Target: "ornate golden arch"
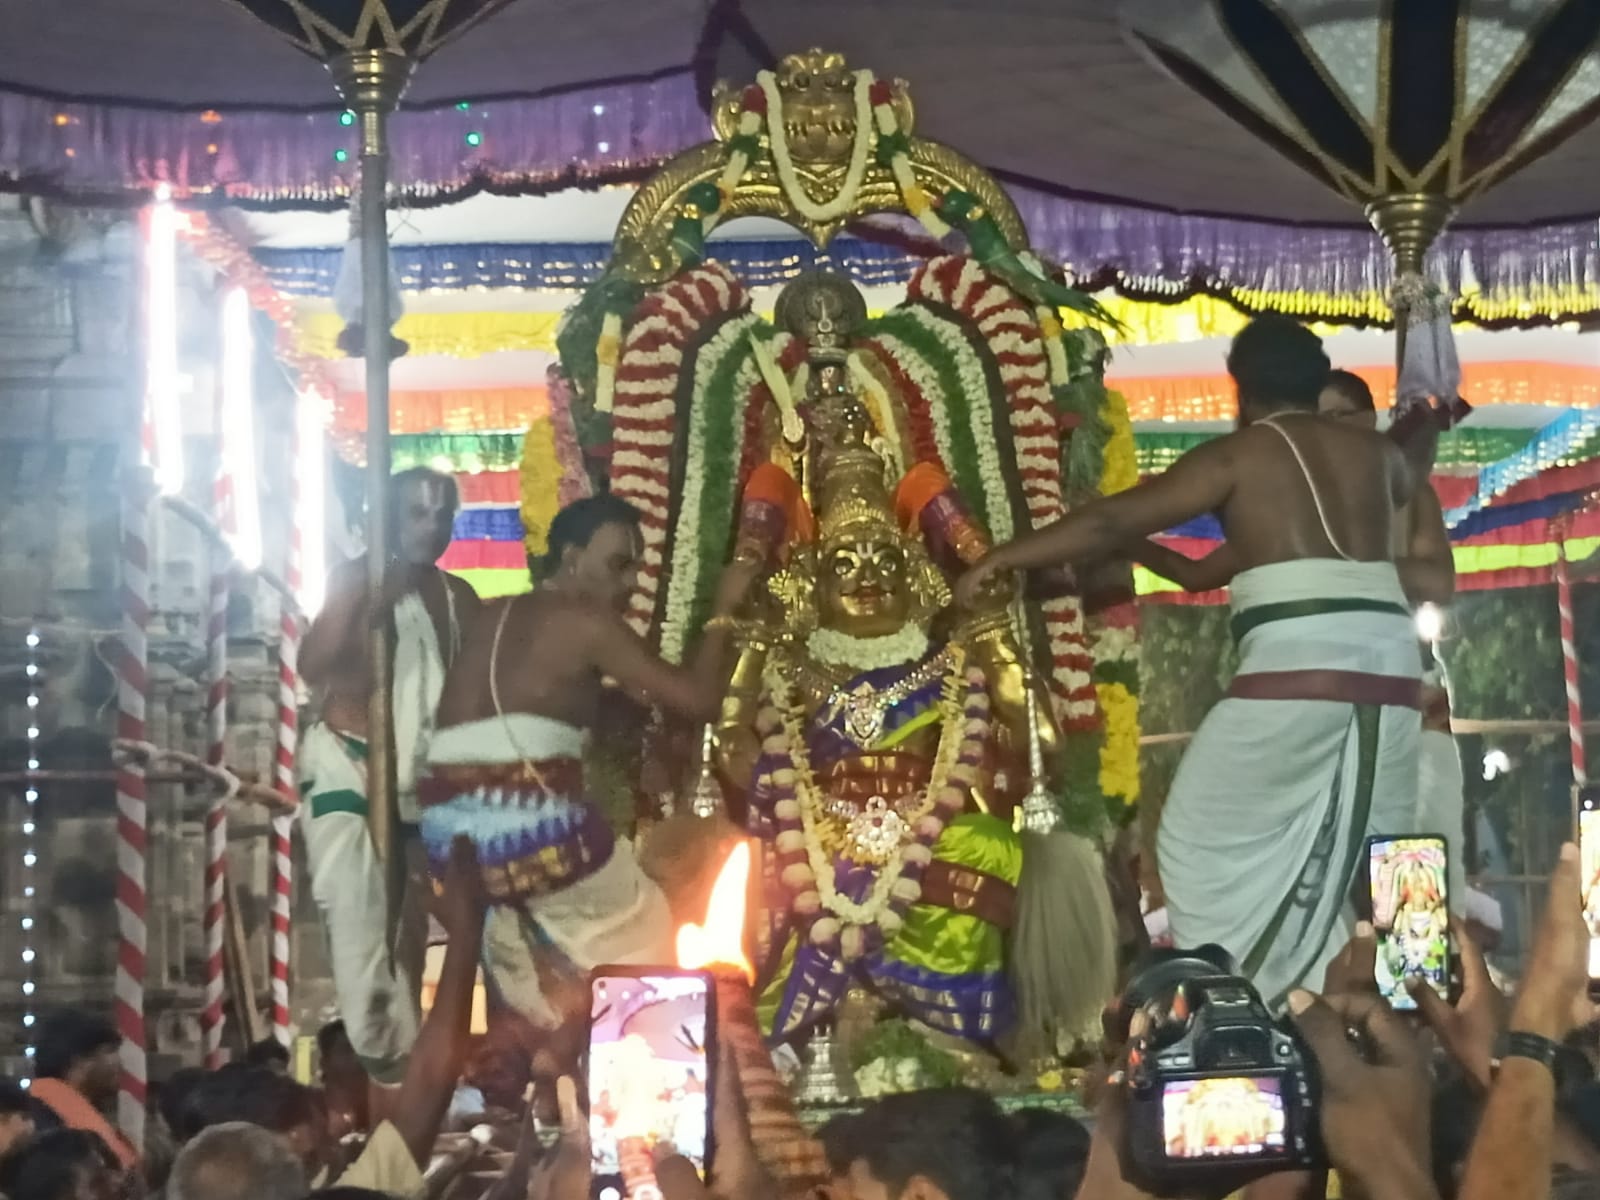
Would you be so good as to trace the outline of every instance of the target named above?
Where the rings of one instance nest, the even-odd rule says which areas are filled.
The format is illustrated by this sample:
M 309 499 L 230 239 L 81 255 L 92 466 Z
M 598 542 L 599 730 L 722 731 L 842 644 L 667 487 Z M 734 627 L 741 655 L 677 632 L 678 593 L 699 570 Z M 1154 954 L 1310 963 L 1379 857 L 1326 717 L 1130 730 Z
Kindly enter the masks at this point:
M 841 194 L 860 127 L 853 91 L 857 78 L 842 55 L 815 49 L 785 58 L 772 75 L 782 103 L 782 121 L 798 184 L 814 202 Z M 720 83 L 713 99 L 712 121 L 715 139 L 683 151 L 658 168 L 637 191 L 620 220 L 612 249 L 632 277 L 645 284 L 661 283 L 684 264 L 673 244 L 674 225 L 691 202 L 691 192 L 699 185 L 716 185 L 729 159 L 729 145 L 738 135 L 742 94 Z M 734 187 L 721 196 L 720 221 L 746 216 L 764 216 L 784 221 L 822 249 L 847 222 L 870 214 L 909 211 L 893 171 L 875 153 L 878 134 L 869 117 L 867 168 L 848 209 L 834 218 L 816 221 L 799 210 L 781 181 L 766 127 L 759 133 L 759 151 Z M 918 186 L 933 197 L 955 190 L 968 193 L 986 210 L 1013 252 L 1028 249 L 1027 235 L 1014 203 L 990 173 L 956 150 L 913 134 L 914 112 L 907 83 L 898 79 L 888 85 L 899 131 L 906 136 L 906 155 Z

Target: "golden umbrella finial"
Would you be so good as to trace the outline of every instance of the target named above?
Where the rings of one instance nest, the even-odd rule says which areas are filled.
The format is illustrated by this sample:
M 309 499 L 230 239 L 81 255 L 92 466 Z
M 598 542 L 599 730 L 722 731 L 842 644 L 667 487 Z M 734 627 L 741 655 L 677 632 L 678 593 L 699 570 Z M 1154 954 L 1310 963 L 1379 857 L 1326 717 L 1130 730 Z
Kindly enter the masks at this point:
M 1172 74 L 1308 172 L 1362 207 L 1395 259 L 1398 327 L 1403 345 L 1408 324 L 1414 335 L 1425 325 L 1402 307 L 1418 297 L 1425 255 L 1454 213 L 1478 194 L 1552 149 L 1600 113 L 1585 67 L 1600 44 L 1600 5 L 1591 0 L 1528 0 L 1516 5 L 1333 0 L 1123 0 L 1122 14 L 1135 40 Z M 1448 336 L 1448 308 L 1427 295 L 1429 337 Z M 1454 358 L 1430 354 L 1402 357 L 1402 399 L 1407 399 L 1408 365 Z M 1453 387 L 1445 372 L 1414 377 L 1416 387 Z

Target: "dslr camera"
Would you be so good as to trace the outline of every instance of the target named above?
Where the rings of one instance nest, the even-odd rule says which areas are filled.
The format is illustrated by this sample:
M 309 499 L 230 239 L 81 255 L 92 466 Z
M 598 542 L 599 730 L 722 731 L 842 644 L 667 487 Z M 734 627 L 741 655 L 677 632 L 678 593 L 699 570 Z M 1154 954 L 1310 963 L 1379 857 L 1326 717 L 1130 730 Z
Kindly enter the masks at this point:
M 1191 951 L 1154 951 L 1135 972 L 1121 1003 L 1124 1022 L 1141 1010 L 1150 1018 L 1142 1034 L 1130 1043 L 1128 1055 L 1127 1154 L 1138 1175 L 1168 1189 L 1188 1184 L 1239 1185 L 1261 1174 L 1322 1165 L 1314 1060 L 1289 1025 L 1275 1020 L 1250 982 L 1240 976 L 1231 956 L 1221 946 L 1207 945 Z

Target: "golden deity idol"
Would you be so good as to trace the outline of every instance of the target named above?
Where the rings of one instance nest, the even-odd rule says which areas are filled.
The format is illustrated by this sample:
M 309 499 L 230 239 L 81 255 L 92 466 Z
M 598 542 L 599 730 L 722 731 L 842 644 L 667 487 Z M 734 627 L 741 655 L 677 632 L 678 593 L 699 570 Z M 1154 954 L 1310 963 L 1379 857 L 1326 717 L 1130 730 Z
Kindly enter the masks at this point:
M 830 1017 L 849 988 L 866 982 L 882 999 L 934 1030 L 985 1043 L 1004 1033 L 1014 1013 L 1004 954 L 1024 857 L 1010 807 L 1026 780 L 1030 719 L 1046 751 L 1058 741 L 1047 703 L 1027 705 L 1030 679 L 1013 633 L 1008 595 L 996 594 L 981 613 L 954 613 L 946 575 L 986 542 L 940 469 L 923 462 L 899 478 L 878 448 L 882 436 L 843 368 L 852 310 L 841 279 L 812 277 L 786 291 L 778 313 L 810 348 L 803 444 L 785 448 L 794 473 L 763 467 L 747 487 L 740 536 L 749 550 L 783 557 L 768 583 L 774 610 L 767 621 L 749 631 L 716 729 L 725 778 L 747 795 L 750 825 L 769 849 L 764 1005 L 774 1036 L 791 1036 Z

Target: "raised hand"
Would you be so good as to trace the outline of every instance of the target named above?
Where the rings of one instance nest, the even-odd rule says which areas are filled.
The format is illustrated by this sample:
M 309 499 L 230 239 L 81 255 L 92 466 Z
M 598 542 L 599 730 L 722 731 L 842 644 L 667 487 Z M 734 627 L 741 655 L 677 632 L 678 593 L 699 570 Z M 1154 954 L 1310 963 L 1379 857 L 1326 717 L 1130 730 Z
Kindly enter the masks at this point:
M 1588 996 L 1589 930 L 1581 908 L 1579 850 L 1571 843 L 1564 845 L 1550 881 L 1547 904 L 1517 996 L 1510 1027 L 1560 1041 L 1570 1033 L 1594 1022 L 1598 1012 Z
M 560 1116 L 560 1135 L 555 1150 L 540 1163 L 529 1181 L 528 1200 L 589 1200 L 591 1176 L 591 1154 L 588 1121 L 578 1102 L 577 1085 L 571 1077 L 564 1076 L 557 1080 L 557 1093 Z
M 475 846 L 469 838 L 459 835 L 452 843 L 446 869 L 433 905 L 435 917 L 452 940 L 458 936 L 473 941 L 481 936 L 486 900 Z
M 1363 1196 L 1420 1200 L 1434 1196 L 1429 1169 L 1430 1077 L 1424 1057 L 1405 1024 L 1376 993 L 1318 996 L 1300 989 L 1290 993 L 1289 1006 L 1298 1027 L 1316 1059 L 1322 1082 L 1320 1124 L 1330 1163 L 1346 1177 L 1359 1182 Z M 1365 1057 L 1357 1048 L 1357 1042 L 1369 1050 Z
M 1491 1065 L 1497 1041 L 1506 1027 L 1507 1001 L 1493 981 L 1482 953 L 1460 920 L 1451 918 L 1451 927 L 1457 945 L 1462 977 L 1462 992 L 1453 1008 L 1423 979 L 1414 978 L 1406 982 L 1424 1020 L 1435 1033 L 1446 1050 L 1474 1083 L 1486 1091 L 1491 1082 Z

